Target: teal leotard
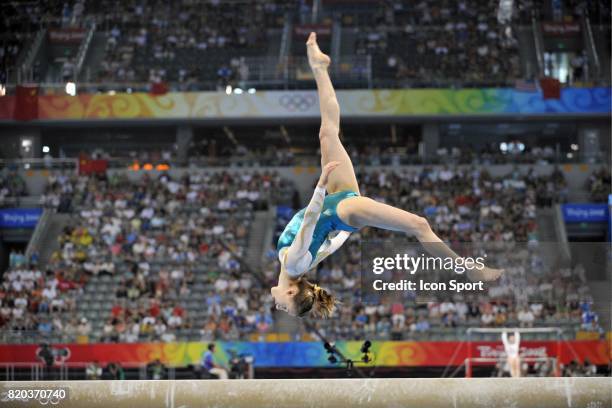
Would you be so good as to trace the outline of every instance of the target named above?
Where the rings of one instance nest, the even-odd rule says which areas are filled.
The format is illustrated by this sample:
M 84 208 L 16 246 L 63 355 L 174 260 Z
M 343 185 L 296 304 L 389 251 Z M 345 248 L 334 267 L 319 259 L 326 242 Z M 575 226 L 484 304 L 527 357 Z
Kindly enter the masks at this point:
M 309 250 L 312 256 L 314 262 L 319 249 L 323 244 L 327 238 L 330 232 L 339 230 L 351 232 L 359 231 L 358 229 L 348 225 L 341 220 L 337 214 L 336 210 L 339 203 L 346 198 L 360 196 L 355 192 L 346 190 L 325 196 L 321 213 L 314 230 L 313 237 Z M 277 245 L 277 251 L 292 244 L 302 224 L 306 208 L 303 208 L 293 216 L 280 236 Z

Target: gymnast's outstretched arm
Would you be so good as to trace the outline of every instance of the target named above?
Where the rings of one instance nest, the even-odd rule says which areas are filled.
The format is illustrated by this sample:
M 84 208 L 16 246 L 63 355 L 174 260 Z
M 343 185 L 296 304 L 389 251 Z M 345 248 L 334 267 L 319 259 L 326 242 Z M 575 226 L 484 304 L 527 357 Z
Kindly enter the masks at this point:
M 285 270 L 292 279 L 297 279 L 311 268 L 312 256 L 308 250 L 312 242 L 313 234 L 323 206 L 329 174 L 340 164 L 337 162 L 331 162 L 324 167 L 320 178 L 309 204 L 306 209 L 302 223 L 294 240 L 287 250 L 283 257 Z

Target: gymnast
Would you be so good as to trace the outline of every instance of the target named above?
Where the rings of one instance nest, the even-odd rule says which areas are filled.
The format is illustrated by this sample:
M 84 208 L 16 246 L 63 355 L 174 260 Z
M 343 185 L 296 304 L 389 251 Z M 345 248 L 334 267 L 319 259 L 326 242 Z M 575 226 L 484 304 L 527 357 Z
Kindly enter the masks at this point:
M 508 337 L 507 331 L 504 331 L 501 336 L 503 344 L 506 355 L 506 359 L 508 367 L 511 377 L 517 378 L 521 376 L 520 357 L 519 350 L 520 352 L 520 333 L 517 331 L 512 334 Z
M 281 268 L 277 286 L 271 289 L 277 308 L 295 316 L 303 317 L 310 312 L 316 317 L 326 318 L 331 315 L 337 302 L 334 296 L 304 278 L 306 273 L 342 246 L 351 233 L 367 226 L 402 232 L 416 237 L 431 256 L 459 258 L 432 230 L 426 219 L 398 208 L 361 196 L 351 160 L 339 139 L 340 121 L 340 109 L 328 71 L 331 59 L 320 50 L 313 31 L 306 42 L 308 61 L 316 82 L 320 106 L 321 122 L 319 135 L 322 171 L 313 195 L 307 207 L 296 213 L 287 225 L 280 237 L 277 246 Z M 494 280 L 501 274 L 501 270 L 486 267 L 479 271 L 471 271 L 470 280 Z

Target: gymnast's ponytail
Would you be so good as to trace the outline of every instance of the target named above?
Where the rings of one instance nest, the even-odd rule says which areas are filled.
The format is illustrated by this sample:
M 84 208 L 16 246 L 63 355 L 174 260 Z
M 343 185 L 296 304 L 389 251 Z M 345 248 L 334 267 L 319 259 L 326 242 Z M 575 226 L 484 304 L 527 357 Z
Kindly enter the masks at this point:
M 299 291 L 295 296 L 294 299 L 298 316 L 302 317 L 311 312 L 314 317 L 329 318 L 332 314 L 338 302 L 334 295 L 333 295 L 326 290 L 302 278 L 297 283 Z

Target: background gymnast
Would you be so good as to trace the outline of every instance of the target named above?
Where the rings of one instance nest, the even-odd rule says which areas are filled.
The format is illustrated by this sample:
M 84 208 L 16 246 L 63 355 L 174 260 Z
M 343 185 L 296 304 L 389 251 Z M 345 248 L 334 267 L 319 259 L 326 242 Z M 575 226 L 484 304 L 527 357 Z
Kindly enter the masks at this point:
M 402 232 L 416 237 L 431 256 L 459 258 L 457 254 L 448 247 L 432 230 L 426 219 L 401 209 L 361 196 L 352 163 L 339 138 L 340 122 L 340 109 L 328 71 L 331 59 L 320 50 L 313 31 L 306 42 L 308 60 L 316 81 L 320 106 L 321 125 L 319 134 L 322 172 L 311 200 L 307 207 L 296 213 L 287 225 L 280 237 L 277 246 L 281 268 L 278 285 L 271 289 L 277 308 L 296 316 L 303 316 L 310 312 L 319 317 L 330 317 L 337 302 L 332 294 L 305 279 L 303 275 L 342 246 L 351 233 L 367 226 Z M 486 267 L 479 271 L 470 271 L 470 280 L 492 280 L 497 278 L 503 271 Z M 331 238 L 331 234 L 335 231 L 340 231 Z
M 520 332 L 515 332 L 508 337 L 507 331 L 504 331 L 501 336 L 505 351 L 506 355 L 507 362 L 511 377 L 520 377 L 521 375 L 520 358 L 519 354 L 520 348 Z

